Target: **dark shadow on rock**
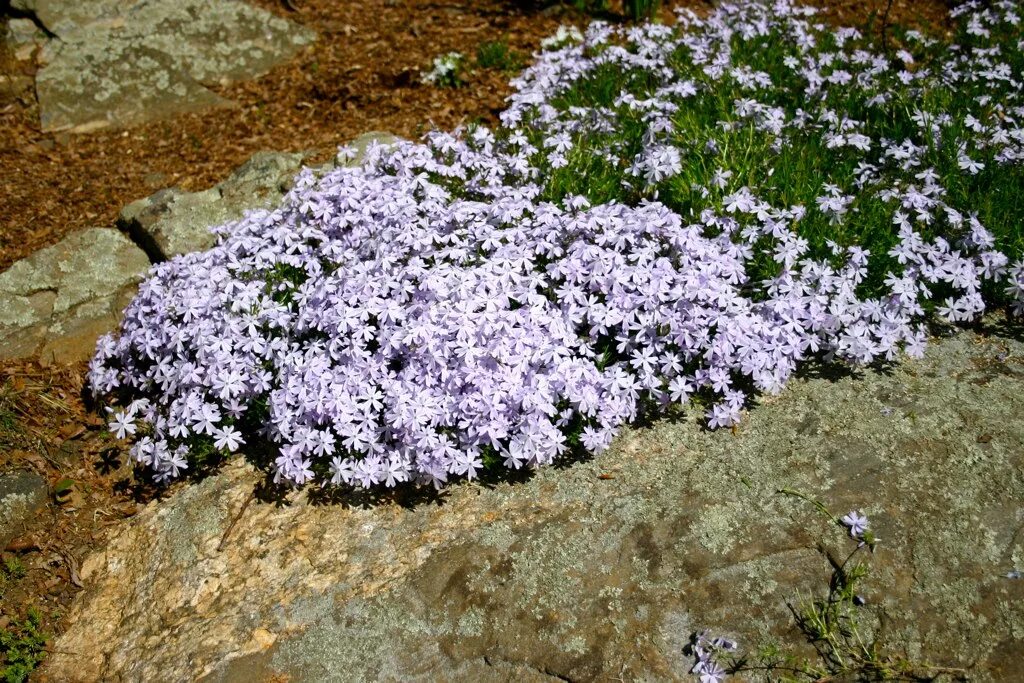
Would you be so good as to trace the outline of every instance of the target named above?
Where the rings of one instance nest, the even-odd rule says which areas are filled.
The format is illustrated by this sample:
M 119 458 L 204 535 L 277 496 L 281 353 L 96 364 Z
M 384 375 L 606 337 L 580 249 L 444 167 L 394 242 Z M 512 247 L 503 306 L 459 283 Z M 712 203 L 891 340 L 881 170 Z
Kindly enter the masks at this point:
M 113 484 L 112 489 L 115 493 L 126 496 L 137 504 L 144 505 L 156 500 L 164 500 L 171 492 L 167 486 L 161 485 L 155 482 L 137 467 L 134 467 L 134 476 L 117 481 Z
M 984 319 L 973 326 L 968 328 L 983 336 L 989 336 L 1002 337 L 1020 342 L 1024 342 L 1024 317 L 1014 317 L 1007 311 L 1005 315 L 1001 315 L 992 319 Z
M 855 366 L 839 361 L 826 361 L 822 359 L 817 359 L 799 366 L 793 374 L 793 378 L 807 380 L 825 380 L 831 382 L 836 382 L 846 379 L 863 379 L 865 368 Z
M 947 338 L 953 336 L 962 331 L 966 330 L 983 337 L 1003 337 L 1016 341 L 1024 341 L 1024 318 L 1014 316 L 1008 308 L 994 310 L 980 319 L 956 324 L 950 323 L 934 317 L 929 318 L 926 323 L 928 332 L 931 336 L 939 338 Z
M 11 0 L 0 0 L 0 18 L 8 17 L 14 19 L 26 19 L 32 22 L 35 27 L 49 39 L 56 39 L 60 37 L 43 23 L 34 9 L 22 7 L 14 7 Z
M 570 468 L 593 459 L 594 455 L 585 450 L 582 446 L 576 445 L 571 448 L 550 466 L 557 470 L 562 470 Z
M 343 486 L 331 486 L 308 489 L 305 494 L 309 502 L 314 505 L 337 505 L 347 509 L 368 509 L 383 505 L 394 504 L 409 510 L 424 506 L 441 506 L 446 503 L 449 493 L 445 490 L 438 491 L 433 486 L 406 482 L 390 488 L 365 489 Z
M 265 472 L 263 477 L 254 485 L 253 496 L 256 501 L 267 504 L 272 504 L 276 507 L 284 507 L 289 505 L 288 496 L 291 490 L 289 487 L 274 481 L 273 475 L 269 472 Z
M 808 380 L 816 379 L 835 382 L 847 379 L 859 380 L 864 378 L 867 372 L 891 377 L 900 362 L 900 358 L 891 361 L 882 359 L 866 365 L 856 365 L 836 359 L 828 360 L 820 356 L 801 364 L 793 374 L 793 378 Z
M 525 466 L 518 469 L 509 468 L 500 464 L 497 466 L 489 468 L 485 468 L 475 481 L 480 485 L 490 490 L 504 484 L 515 485 L 521 485 L 531 480 L 535 474 L 535 470 Z

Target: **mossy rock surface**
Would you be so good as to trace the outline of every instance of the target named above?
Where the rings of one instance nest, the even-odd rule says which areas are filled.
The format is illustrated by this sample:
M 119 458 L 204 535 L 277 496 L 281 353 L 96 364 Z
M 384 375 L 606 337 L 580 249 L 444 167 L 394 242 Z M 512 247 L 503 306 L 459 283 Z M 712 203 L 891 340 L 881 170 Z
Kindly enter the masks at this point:
M 126 206 L 119 215 L 118 224 L 135 242 L 143 247 L 152 260 L 161 261 L 183 254 L 208 249 L 217 242 L 211 228 L 227 222 L 241 219 L 248 210 L 278 208 L 309 155 L 301 152 L 293 153 L 262 151 L 256 153 L 215 187 L 196 192 L 186 192 L 178 188 L 166 188 Z M 317 176 L 342 165 L 354 165 L 362 161 L 371 142 L 388 146 L 399 139 L 387 132 L 371 131 L 355 138 L 348 143 L 355 151 L 355 156 L 349 161 L 334 159 L 311 170 Z
M 55 245 L 40 250 L 0 273 L 0 360 L 36 357 L 45 363 L 82 361 L 92 357 L 99 336 L 114 331 L 151 263 L 212 247 L 217 239 L 210 229 L 226 222 L 240 219 L 249 210 L 278 208 L 311 153 L 259 151 L 215 186 L 198 192 L 186 192 L 178 188 L 166 188 L 126 206 L 120 214 L 117 228 L 91 228 L 73 233 Z M 339 166 L 352 166 L 362 161 L 370 144 L 390 145 L 399 139 L 389 133 L 372 130 L 349 141 L 356 154 L 351 160 L 334 159 L 308 171 L 319 176 Z
M 29 527 L 34 518 L 46 504 L 49 489 L 46 481 L 36 473 L 25 471 L 0 472 L 0 548 L 5 547 L 10 541 Z

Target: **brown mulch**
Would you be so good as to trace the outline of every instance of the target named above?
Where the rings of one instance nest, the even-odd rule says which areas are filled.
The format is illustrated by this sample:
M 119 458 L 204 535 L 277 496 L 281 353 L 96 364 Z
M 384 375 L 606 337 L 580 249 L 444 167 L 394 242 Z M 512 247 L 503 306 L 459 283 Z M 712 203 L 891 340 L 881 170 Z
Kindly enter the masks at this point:
M 413 139 L 433 126 L 446 129 L 474 121 L 494 123 L 510 90 L 508 73 L 477 69 L 463 89 L 440 89 L 419 84 L 419 75 L 437 55 L 457 49 L 472 59 L 480 42 L 502 40 L 527 57 L 561 23 L 585 24 L 586 17 L 569 9 L 503 0 L 360 0 L 293 0 L 299 11 L 289 11 L 281 0 L 250 0 L 267 9 L 317 30 L 320 40 L 293 61 L 256 80 L 214 89 L 238 105 L 124 130 L 111 130 L 86 135 L 42 134 L 31 81 L 35 66 L 0 53 L 0 77 L 21 77 L 21 88 L 0 87 L 0 268 L 85 226 L 111 226 L 123 205 L 173 184 L 192 191 L 214 185 L 257 150 L 317 150 L 325 158 L 335 147 L 368 130 L 385 130 Z M 30 363 L 0 363 L 0 469 L 31 469 L 45 476 L 52 486 L 67 479 L 75 483 L 67 495 L 53 500 L 31 529 L 0 553 L 3 559 L 17 558 L 28 569 L 24 578 L 7 582 L 0 606 L 0 628 L 24 615 L 29 604 L 41 607 L 49 633 L 56 633 L 79 584 L 78 565 L 89 551 L 100 547 L 112 529 L 155 492 L 136 488 L 123 446 L 109 437 L 100 418 L 88 410 L 81 395 L 85 365 L 46 369 Z M 891 20 L 921 26 L 944 27 L 947 13 L 941 0 L 894 1 Z M 883 15 L 886 0 L 817 0 L 830 20 L 857 26 L 873 12 Z M 705 10 L 708 4 L 693 0 L 689 5 Z
M 111 437 L 102 418 L 86 410 L 80 395 L 84 377 L 81 366 L 41 368 L 31 363 L 6 363 L 0 370 L 0 471 L 27 470 L 43 475 L 54 492 L 49 503 L 18 536 L 0 550 L 0 628 L 15 628 L 32 606 L 42 614 L 44 633 L 56 633 L 73 597 L 83 585 L 79 574 L 83 558 L 103 542 L 110 528 L 136 512 L 139 504 L 152 497 L 152 492 L 135 487 L 125 448 Z M 3 671 L 3 652 L 0 648 L 0 675 Z

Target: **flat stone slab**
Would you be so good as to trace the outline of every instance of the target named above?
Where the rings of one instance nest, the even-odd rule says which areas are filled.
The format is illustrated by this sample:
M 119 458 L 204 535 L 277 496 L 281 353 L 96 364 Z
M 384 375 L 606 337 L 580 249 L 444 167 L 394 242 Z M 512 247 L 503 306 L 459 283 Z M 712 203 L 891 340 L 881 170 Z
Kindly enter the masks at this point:
M 3 40 L 12 55 L 19 60 L 28 60 L 37 49 L 46 42 L 46 36 L 30 19 L 10 18 L 7 22 L 6 31 L 3 31 Z
M 162 261 L 177 255 L 208 249 L 217 241 L 210 228 L 242 218 L 247 210 L 276 208 L 292 185 L 306 155 L 297 153 L 258 152 L 217 186 L 203 191 L 189 193 L 176 188 L 168 188 L 126 206 L 119 216 L 118 225 L 143 247 L 153 261 Z M 351 160 L 333 160 L 313 170 L 316 175 L 341 165 L 353 165 L 361 162 L 371 144 L 390 145 L 399 139 L 387 132 L 374 131 L 358 136 L 349 145 L 356 154 Z
M 407 495 L 391 500 L 349 494 L 327 505 L 294 493 L 285 506 L 247 501 L 259 477 L 238 460 L 198 483 L 184 484 L 128 521 L 105 549 L 82 562 L 83 592 L 72 606 L 67 632 L 57 639 L 38 679 L 52 681 L 417 681 L 691 680 L 684 647 L 693 632 L 703 629 L 737 638 L 746 653 L 774 641 L 804 656 L 811 652 L 795 627 L 786 601 L 825 594 L 831 569 L 820 547 L 847 553 L 854 544 L 808 503 L 779 493 L 785 487 L 821 500 L 837 514 L 863 509 L 882 542 L 871 558 L 861 622 L 884 649 L 937 665 L 969 668 L 972 680 L 1024 680 L 1024 581 L 1006 577 L 1024 564 L 1024 400 L 1024 342 L 1019 332 L 1006 336 L 963 333 L 932 343 L 923 360 L 903 362 L 890 372 L 808 373 L 776 397 L 764 398 L 736 431 L 705 431 L 691 418 L 627 430 L 600 457 L 510 481 L 454 484 L 442 497 Z
M 208 249 L 217 241 L 210 228 L 241 218 L 247 210 L 274 207 L 280 202 L 302 165 L 304 154 L 298 153 L 258 152 L 220 184 L 204 191 L 188 193 L 176 188 L 165 189 L 126 206 L 119 215 L 118 224 L 121 229 L 127 231 L 135 242 L 143 246 L 153 260 L 162 261 L 177 255 Z
M 76 52 L 66 58 L 60 56 L 49 66 L 39 70 L 36 77 L 37 96 L 39 101 L 42 130 L 46 132 L 66 131 L 84 133 L 109 127 L 123 127 L 215 107 L 227 107 L 233 104 L 196 81 L 170 56 L 141 43 L 117 45 L 117 53 L 108 51 L 103 45 L 90 43 L 73 48 Z
M 101 20 L 111 20 L 123 15 L 139 2 L 137 0 L 11 0 L 12 7 L 21 11 L 34 13 L 41 23 L 58 36 L 62 36 L 93 22 Z
M 0 275 L 0 360 L 36 356 L 43 361 L 71 362 L 92 357 L 97 337 L 116 327 L 121 314 L 151 264 L 145 253 L 116 229 L 94 228 L 74 233 L 55 245 L 41 250 L 14 264 Z
M 21 534 L 35 516 L 46 504 L 49 490 L 47 483 L 43 478 L 33 472 L 16 471 L 12 472 L 0 472 L 0 549 L 4 548 L 12 539 Z
M 37 71 L 36 82 L 43 131 L 85 132 L 111 126 L 127 126 L 216 106 L 230 106 L 229 102 L 202 84 L 223 84 L 257 77 L 289 59 L 314 40 L 314 34 L 303 27 L 238 0 L 105 0 L 95 3 L 25 0 L 36 5 L 37 16 L 61 38 L 47 42 L 40 57 L 44 65 Z

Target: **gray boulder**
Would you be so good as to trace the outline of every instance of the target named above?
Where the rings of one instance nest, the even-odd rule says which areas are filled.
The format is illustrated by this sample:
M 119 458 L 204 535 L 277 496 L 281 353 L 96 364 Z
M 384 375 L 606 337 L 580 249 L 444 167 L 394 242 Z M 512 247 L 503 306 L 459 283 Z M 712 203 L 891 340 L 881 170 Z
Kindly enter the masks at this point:
M 606 453 L 590 460 L 497 482 L 456 484 L 440 497 L 400 494 L 380 502 L 351 494 L 328 506 L 295 492 L 284 505 L 247 502 L 259 477 L 237 460 L 199 483 L 184 485 L 127 522 L 104 550 L 84 560 L 81 575 L 86 585 L 41 672 L 40 680 L 367 681 L 494 681 L 691 680 L 683 650 L 691 633 L 704 628 L 737 638 L 748 653 L 772 642 L 808 654 L 786 601 L 825 594 L 831 570 L 824 551 L 848 552 L 854 544 L 809 504 L 778 492 L 787 487 L 821 500 L 839 514 L 862 508 L 882 540 L 864 585 L 864 635 L 889 651 L 935 665 L 968 668 L 973 680 L 1024 680 L 1024 582 L 1006 576 L 1024 563 L 1024 400 L 1024 341 L 964 332 L 934 343 L 921 361 L 906 361 L 889 372 L 804 377 L 751 411 L 738 431 L 705 431 L 691 418 L 625 430 Z
M 100 20 L 110 21 L 124 15 L 139 0 L 90 0 L 86 2 L 67 0 L 11 0 L 12 7 L 23 12 L 31 12 L 49 30 L 59 36 L 66 35 L 74 30 Z
M 7 22 L 6 29 L 3 33 L 3 40 L 12 55 L 19 60 L 28 60 L 36 50 L 46 42 L 46 36 L 31 20 L 22 18 L 10 18 Z
M 220 184 L 204 191 L 189 193 L 176 188 L 165 189 L 126 206 L 119 216 L 118 225 L 143 247 L 154 261 L 162 261 L 177 255 L 210 248 L 216 241 L 209 228 L 241 218 L 247 210 L 274 207 L 280 202 L 301 167 L 304 155 L 299 153 L 258 152 Z
M 120 230 L 96 228 L 74 233 L 58 243 L 16 263 L 0 274 L 0 360 L 35 356 L 45 362 L 71 362 L 89 358 L 93 354 L 97 337 L 115 329 L 123 312 L 152 261 L 163 261 L 173 256 L 209 248 L 216 242 L 210 228 L 241 218 L 247 210 L 278 207 L 300 170 L 307 153 L 258 152 L 215 187 L 193 194 L 172 187 L 126 206 L 118 220 Z M 350 143 L 358 151 L 354 161 L 333 160 L 311 172 L 321 174 L 339 166 L 359 163 L 371 143 L 392 144 L 399 139 L 387 133 L 373 132 L 360 136 Z
M 189 193 L 176 188 L 165 189 L 125 207 L 119 216 L 118 225 L 143 247 L 154 261 L 161 261 L 181 254 L 208 249 L 216 242 L 210 228 L 241 218 L 247 210 L 262 208 L 271 209 L 276 208 L 292 185 L 307 155 L 299 153 L 258 152 L 217 186 L 203 191 Z M 389 133 L 374 131 L 359 136 L 348 144 L 357 152 L 353 160 L 334 159 L 312 170 L 317 176 L 340 166 L 360 164 L 371 144 L 391 145 L 400 140 Z
M 86 3 L 61 0 L 23 0 L 60 39 L 47 42 L 40 57 L 43 63 L 36 78 L 42 129 L 46 132 L 59 131 L 84 132 L 110 126 L 125 126 L 216 106 L 232 104 L 202 84 L 223 84 L 257 77 L 289 59 L 315 38 L 311 31 L 249 4 L 233 0 L 102 0 Z
M 48 484 L 41 476 L 31 472 L 16 471 L 12 472 L 0 472 L 0 549 L 4 548 L 11 540 L 23 532 L 38 513 L 46 504 L 48 495 Z
M 151 264 L 145 253 L 115 229 L 92 228 L 71 234 L 56 245 L 43 249 L 16 263 L 0 274 L 0 360 L 36 356 L 43 361 L 72 362 L 90 357 L 95 349 L 96 338 L 116 327 L 121 314 Z

